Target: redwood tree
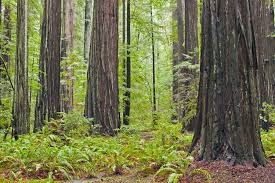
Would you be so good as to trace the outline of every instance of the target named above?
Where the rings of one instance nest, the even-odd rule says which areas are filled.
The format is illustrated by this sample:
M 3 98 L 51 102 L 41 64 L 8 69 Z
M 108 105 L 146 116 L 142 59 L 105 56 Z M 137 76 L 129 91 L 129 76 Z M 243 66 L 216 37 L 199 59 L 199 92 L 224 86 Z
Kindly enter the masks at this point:
M 62 78 L 63 81 L 61 87 L 62 98 L 61 99 L 61 109 L 62 111 L 67 113 L 73 109 L 74 99 L 74 71 L 73 67 L 70 66 L 68 62 L 69 60 L 69 56 L 73 53 L 74 49 L 75 27 L 75 17 L 74 0 L 67 0 L 63 1 L 63 38 L 63 51 L 62 49 L 63 54 L 62 55 L 64 64 L 62 69 L 64 74 L 64 78 Z
M 28 79 L 28 65 L 27 42 L 27 10 L 28 0 L 17 0 L 17 33 L 16 48 L 15 81 L 14 105 L 13 114 L 13 118 L 12 125 L 13 131 L 12 135 L 17 139 L 19 135 L 25 134 L 29 133 L 30 129 L 30 125 L 29 121 L 30 117 L 29 94 Z
M 93 7 L 94 5 L 93 0 L 86 0 L 85 9 L 85 21 L 84 40 L 84 61 L 88 63 L 87 82 L 87 87 L 86 92 L 85 103 L 84 116 L 88 118 L 92 118 L 94 117 L 93 102 L 93 92 L 92 85 L 93 87 L 92 77 L 93 79 L 92 72 L 92 64 L 90 58 L 91 47 L 92 45 L 91 43 L 93 42 L 92 37 L 93 32 L 92 28 L 93 12 Z
M 126 77 L 125 75 L 126 79 L 125 81 L 126 90 L 124 94 L 124 105 L 123 118 L 123 122 L 125 125 L 129 125 L 130 108 L 130 104 L 131 92 L 130 93 L 131 85 L 131 53 L 130 49 L 131 43 L 131 5 L 130 0 L 127 0 L 127 27 L 127 54 L 126 65 L 124 62 L 124 68 L 123 68 L 126 72 L 125 71 Z M 125 19 L 125 7 L 123 8 L 124 10 L 123 15 Z M 125 44 L 125 37 L 122 39 L 124 39 L 123 41 Z M 124 23 L 123 21 L 124 25 L 122 26 L 125 26 L 125 21 Z M 124 4 L 123 6 L 125 6 L 125 1 Z M 125 58 L 124 61 L 125 63 Z M 126 20 L 122 20 L 124 21 Z M 124 34 L 123 36 L 125 36 Z M 125 30 L 125 27 L 124 28 Z
M 45 74 L 46 68 L 45 68 L 47 56 L 47 42 L 46 42 L 48 35 L 47 29 L 48 11 L 48 0 L 44 0 L 43 17 L 41 28 L 41 42 L 40 49 L 39 68 L 38 79 L 40 86 L 40 90 L 37 95 L 36 100 L 35 112 L 34 131 L 35 132 L 42 129 L 44 125 L 46 119 L 47 111 L 47 103 L 46 82 L 46 78 Z
M 48 33 L 47 42 L 47 48 L 46 71 L 46 75 L 47 97 L 47 106 L 48 118 L 55 118 L 58 111 L 59 113 L 60 111 L 60 66 L 61 54 L 60 50 L 61 32 L 61 0 L 47 0 L 48 4 L 48 14 L 47 29 Z
M 91 52 L 90 65 L 89 67 L 92 71 L 93 75 L 88 75 L 88 79 L 92 79 L 92 82 L 87 85 L 92 84 L 92 86 L 87 87 L 93 90 L 93 102 L 86 105 L 92 105 L 94 110 L 94 121 L 100 125 L 100 130 L 102 134 L 111 135 L 116 135 L 116 129 L 120 126 L 118 106 L 118 0 L 95 0 L 94 3 L 93 31 L 92 34 L 92 48 Z
M 260 91 L 260 99 L 261 103 L 264 102 L 275 104 L 275 82 L 273 78 L 275 77 L 275 66 L 273 62 L 275 51 L 275 41 L 273 36 L 274 32 L 274 9 L 273 0 L 257 1 L 259 0 L 251 2 L 252 14 L 252 21 L 254 25 L 255 37 L 257 42 L 256 46 L 257 52 L 257 58 L 259 61 L 259 69 L 260 83 L 259 87 Z
M 173 120 L 178 120 L 180 111 L 179 108 L 179 88 L 180 88 L 179 84 L 179 80 L 181 77 L 181 75 L 179 71 L 178 66 L 183 61 L 184 47 L 184 35 L 185 37 L 184 31 L 184 27 L 185 5 L 184 0 L 176 0 L 176 7 L 174 8 L 173 17 L 173 23 L 172 25 L 174 38 L 173 43 L 173 100 L 175 107 L 176 110 L 172 117 Z
M 199 97 L 198 106 L 198 117 L 197 126 L 192 144 L 191 151 L 200 138 L 200 158 L 207 161 L 216 160 L 229 160 L 232 164 L 249 161 L 263 165 L 267 164 L 266 163 L 260 137 L 259 124 L 259 114 L 258 69 L 259 61 L 257 58 L 257 52 L 254 26 L 251 20 L 253 15 L 251 5 L 254 0 L 237 0 L 233 1 L 229 0 L 205 0 L 203 11 L 202 46 Z

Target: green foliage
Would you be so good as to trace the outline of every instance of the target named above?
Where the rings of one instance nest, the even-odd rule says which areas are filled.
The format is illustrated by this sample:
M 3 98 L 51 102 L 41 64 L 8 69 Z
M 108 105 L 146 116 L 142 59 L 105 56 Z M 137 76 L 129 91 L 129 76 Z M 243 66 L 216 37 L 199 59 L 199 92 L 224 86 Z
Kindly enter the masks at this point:
M 269 157 L 273 157 L 274 159 L 275 155 L 275 129 L 272 129 L 268 132 L 262 131 L 261 133 L 262 137 L 262 141 L 265 151 L 266 156 Z
M 78 113 L 70 113 L 67 115 L 65 115 L 64 122 L 64 128 L 65 134 L 66 134 L 71 137 L 84 137 L 89 135 L 90 126 L 91 126 L 88 120 L 82 114 Z
M 186 142 L 180 133 L 176 131 L 179 126 L 168 123 L 156 127 L 156 131 L 145 131 L 144 125 L 138 125 L 138 127 L 123 127 L 117 137 L 88 136 L 84 135 L 89 130 L 81 127 L 87 125 L 87 121 L 79 113 L 66 115 L 63 119 L 49 123 L 40 133 L 23 136 L 17 141 L 9 139 L 0 144 L 0 168 L 4 168 L 9 171 L 9 178 L 19 180 L 27 175 L 37 178 L 69 179 L 90 176 L 95 176 L 101 172 L 106 172 L 107 174 L 120 173 L 132 167 L 150 167 L 152 163 L 159 167 L 170 167 L 176 169 L 176 172 L 181 172 L 188 167 L 190 160 L 187 159 L 187 153 L 183 151 L 185 144 L 182 142 Z M 147 134 L 151 135 L 151 139 L 146 139 Z M 165 141 L 161 138 L 164 134 Z M 159 170 L 157 169 L 152 172 Z
M 205 178 L 205 182 L 211 182 L 212 176 L 211 175 L 207 170 L 203 169 L 195 169 L 190 172 L 190 177 L 192 177 L 196 175 L 201 175 Z
M 262 114 L 260 116 L 261 119 L 266 122 L 270 122 L 275 125 L 275 107 L 272 105 L 265 102 L 264 102 L 262 106 L 262 110 L 261 108 Z M 262 115 L 263 114 L 265 115 Z

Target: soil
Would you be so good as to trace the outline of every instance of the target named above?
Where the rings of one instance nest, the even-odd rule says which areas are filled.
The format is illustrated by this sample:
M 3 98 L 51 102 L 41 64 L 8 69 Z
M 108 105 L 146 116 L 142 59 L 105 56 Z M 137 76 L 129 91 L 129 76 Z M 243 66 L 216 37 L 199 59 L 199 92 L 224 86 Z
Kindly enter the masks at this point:
M 182 183 L 202 183 L 206 182 L 217 183 L 275 183 L 275 162 L 270 161 L 264 168 L 260 166 L 256 168 L 251 165 L 242 165 L 230 166 L 227 162 L 223 161 L 218 161 L 216 162 L 207 163 L 203 162 L 194 162 L 189 168 L 186 173 L 186 176 L 183 178 Z
M 138 171 L 137 170 L 133 170 L 130 172 L 126 173 L 122 175 L 117 175 L 107 176 L 105 177 L 104 175 L 102 176 L 99 175 L 98 177 L 93 179 L 88 180 L 84 180 L 70 181 L 73 183 L 150 183 L 154 182 L 153 179 L 153 175 L 144 176 L 140 175 Z

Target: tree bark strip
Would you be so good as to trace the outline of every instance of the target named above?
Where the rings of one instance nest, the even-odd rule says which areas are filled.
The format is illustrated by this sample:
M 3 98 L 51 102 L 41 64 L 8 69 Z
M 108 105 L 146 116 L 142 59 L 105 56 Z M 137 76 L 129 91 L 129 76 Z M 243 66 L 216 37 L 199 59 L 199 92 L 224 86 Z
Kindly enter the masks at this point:
M 61 34 L 61 0 L 48 0 L 48 18 L 47 23 L 48 27 L 47 49 L 46 72 L 47 83 L 46 81 L 47 88 L 47 95 L 48 117 L 49 119 L 57 117 L 57 113 L 60 112 L 60 66 L 61 54 L 60 50 Z
M 19 135 L 25 134 L 29 133 L 30 129 L 30 122 L 29 124 L 30 116 L 29 96 L 28 77 L 28 66 L 27 43 L 27 14 L 28 0 L 17 0 L 17 27 L 16 56 L 16 64 L 15 83 L 14 104 L 13 119 L 12 124 L 13 132 L 12 134 L 15 139 L 18 139 Z
M 205 0 L 204 4 L 202 41 L 203 45 L 202 54 L 201 74 L 198 109 L 198 125 L 194 136 L 192 148 L 200 138 L 201 142 L 200 155 L 201 159 L 208 161 L 215 160 L 228 160 L 233 164 L 248 161 L 259 164 L 265 165 L 266 163 L 260 137 L 259 125 L 258 78 L 259 61 L 257 58 L 256 42 L 254 26 L 255 26 L 251 20 L 253 15 L 251 6 L 252 0 L 234 0 L 233 2 L 228 0 L 226 2 L 219 0 Z
M 124 125 L 129 125 L 130 109 L 130 105 L 131 93 L 130 88 L 131 90 L 131 49 L 130 51 L 131 47 L 131 7 L 130 0 L 127 0 L 127 47 L 126 72 L 126 90 L 124 94 L 124 104 L 123 121 Z
M 93 99 L 94 117 L 95 123 L 100 124 L 100 130 L 102 134 L 111 135 L 116 135 L 117 133 L 116 129 L 120 126 L 118 106 L 118 0 L 94 0 L 94 7 L 93 28 L 94 32 L 92 36 L 92 41 L 93 39 L 90 62 L 92 60 L 93 81 L 92 85 L 93 91 Z

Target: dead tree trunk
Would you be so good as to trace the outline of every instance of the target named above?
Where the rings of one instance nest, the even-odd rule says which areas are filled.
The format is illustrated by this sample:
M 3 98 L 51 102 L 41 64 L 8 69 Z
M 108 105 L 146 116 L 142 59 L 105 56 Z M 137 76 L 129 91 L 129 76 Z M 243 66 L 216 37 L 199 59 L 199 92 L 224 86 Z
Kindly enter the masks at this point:
M 201 144 L 200 155 L 201 159 L 208 161 L 215 160 L 229 160 L 232 164 L 247 161 L 254 162 L 263 165 L 267 164 L 266 163 L 260 137 L 259 124 L 259 110 L 258 73 L 259 61 L 257 57 L 256 41 L 255 36 L 254 25 L 251 19 L 253 15 L 251 10 L 251 4 L 253 0 L 248 0 L 244 1 L 240 0 L 232 1 L 228 0 L 224 1 L 218 0 L 204 0 L 202 39 L 202 57 L 198 111 L 198 122 L 191 148 L 192 149 L 199 139 Z

